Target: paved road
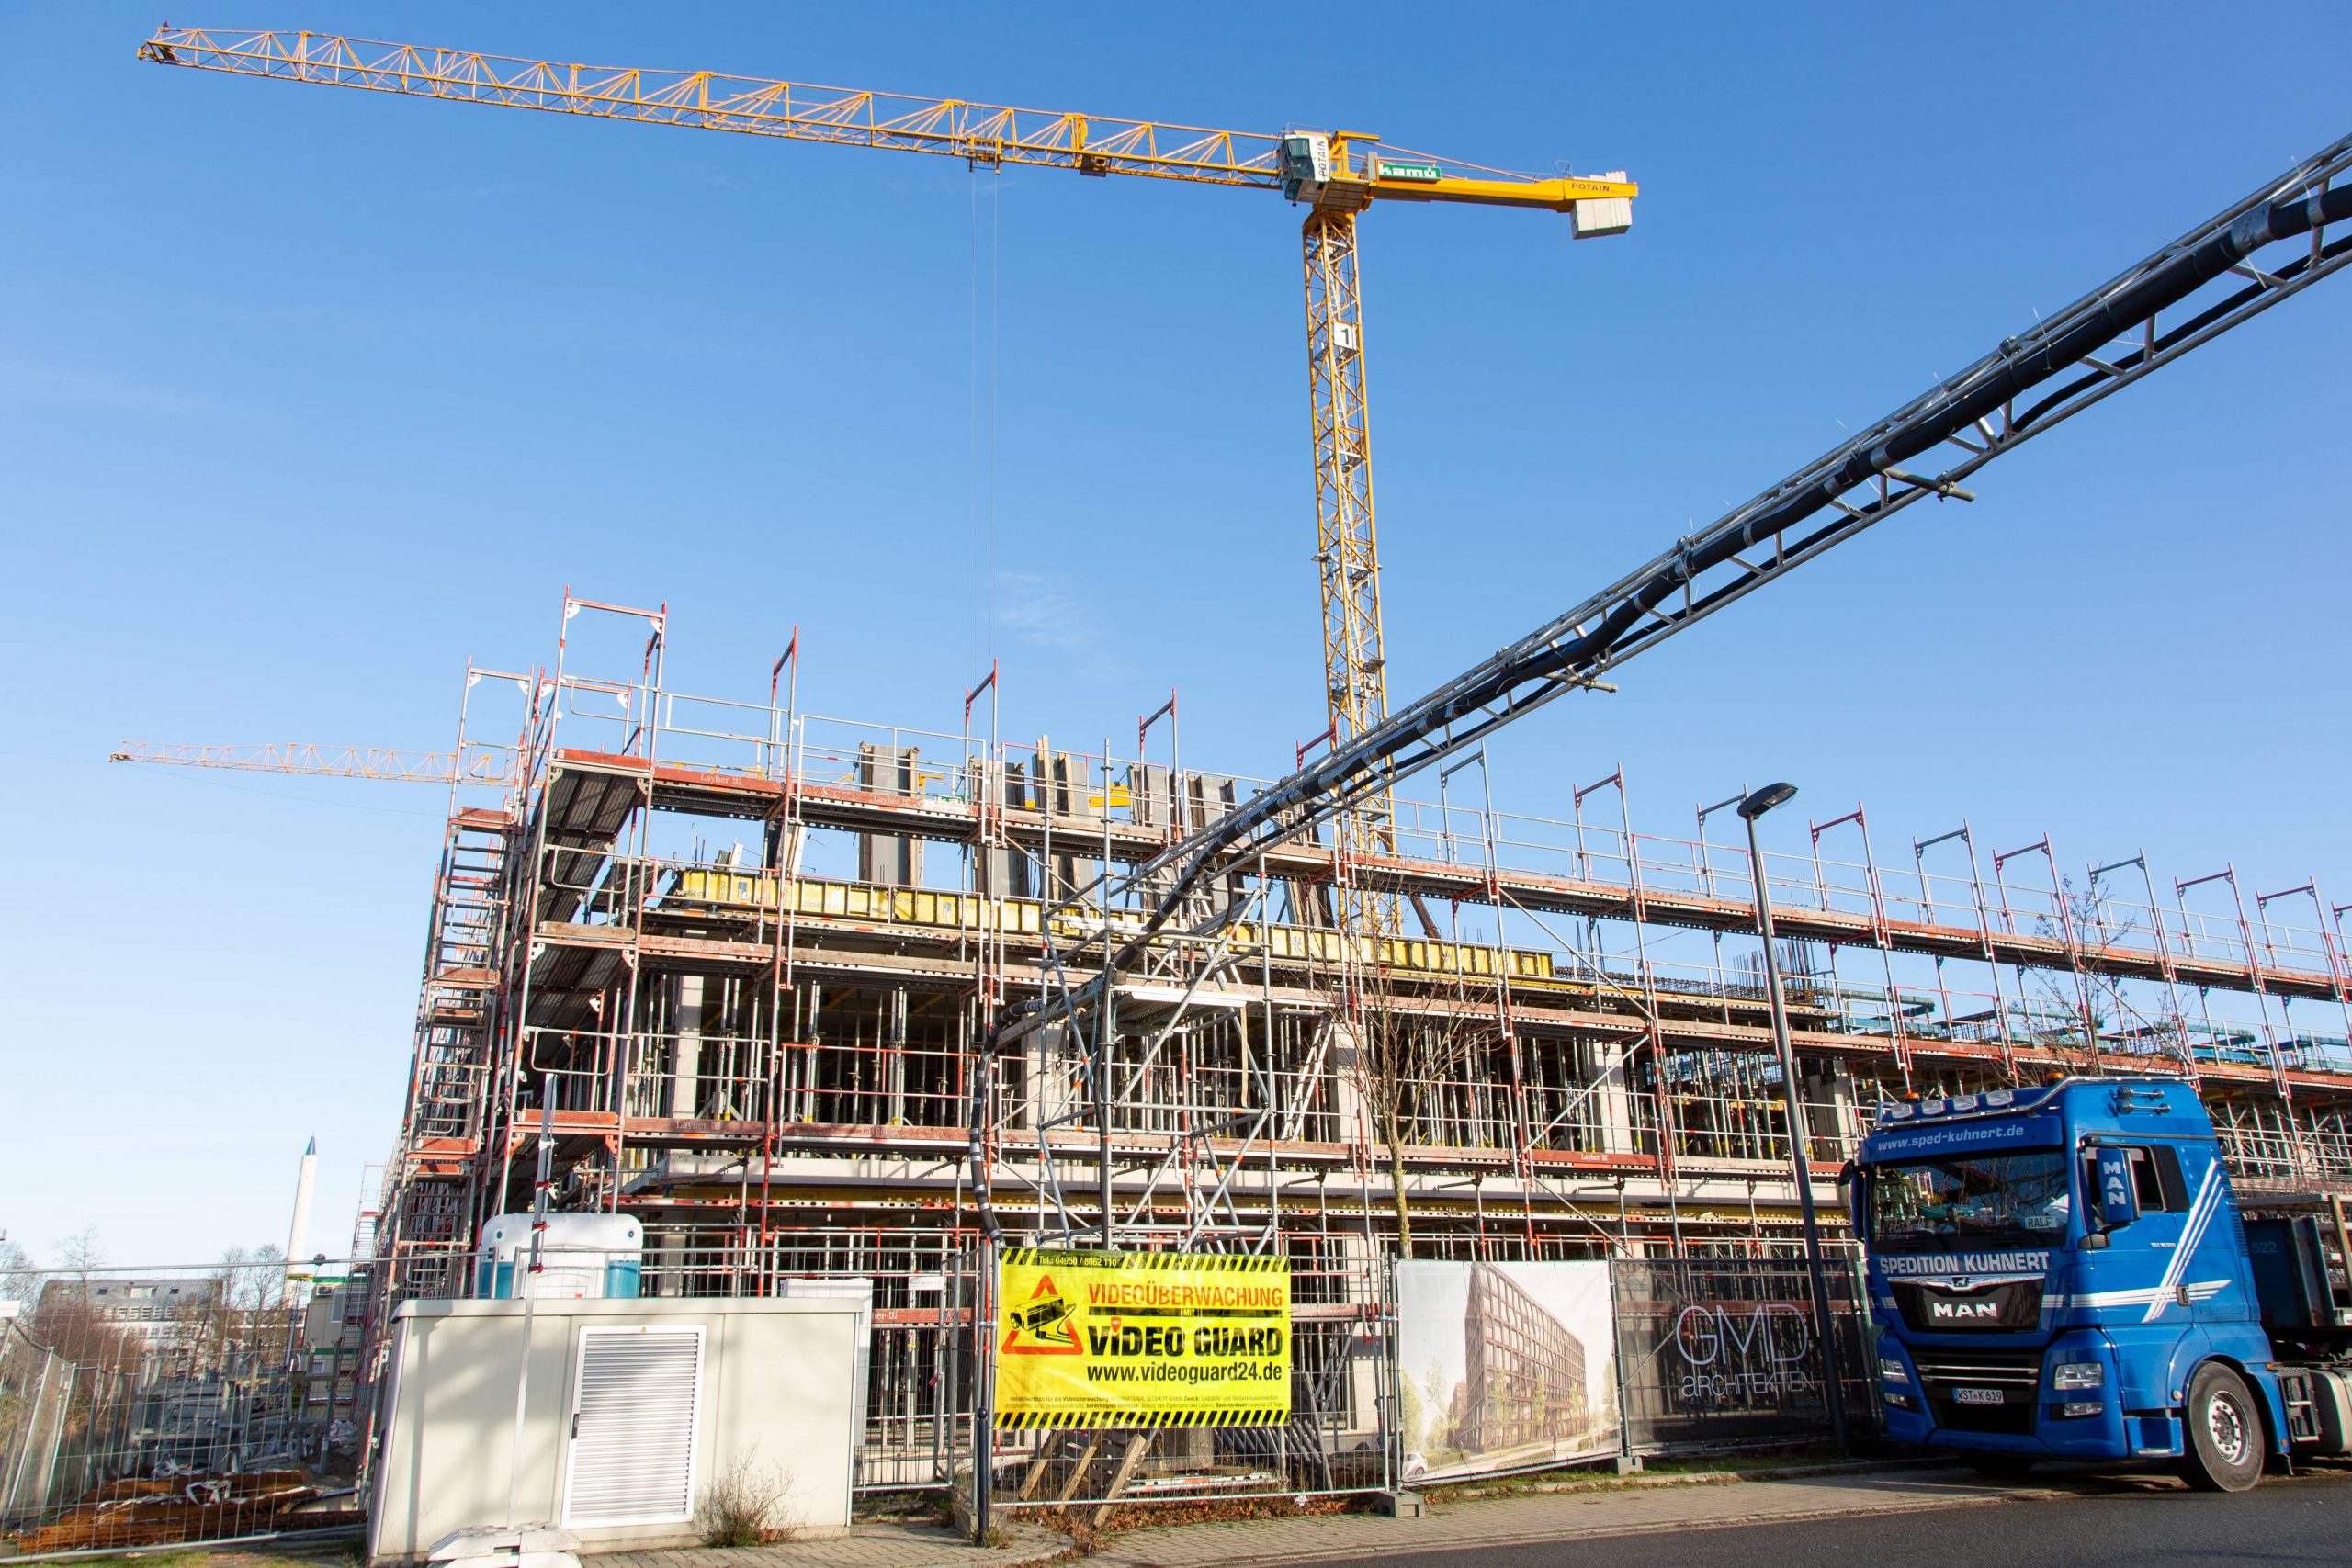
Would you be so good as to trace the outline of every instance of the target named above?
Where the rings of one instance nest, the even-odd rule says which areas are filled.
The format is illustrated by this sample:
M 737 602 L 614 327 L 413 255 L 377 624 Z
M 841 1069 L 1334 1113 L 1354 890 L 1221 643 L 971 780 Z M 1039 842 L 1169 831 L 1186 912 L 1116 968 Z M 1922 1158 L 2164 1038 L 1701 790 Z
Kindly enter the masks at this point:
M 1901 1568 L 2081 1568 L 2231 1562 L 2271 1568 L 2352 1562 L 2352 1472 L 2338 1471 L 2284 1481 L 2273 1477 L 2251 1493 L 2231 1497 L 2190 1493 L 2163 1483 L 2118 1477 L 2052 1478 L 2067 1495 L 1899 1515 L 1695 1529 L 1384 1557 L 1381 1562 L 1449 1568 L 1701 1568 L 1751 1562 L 1809 1568 L 1811 1564 L 1897 1565 Z

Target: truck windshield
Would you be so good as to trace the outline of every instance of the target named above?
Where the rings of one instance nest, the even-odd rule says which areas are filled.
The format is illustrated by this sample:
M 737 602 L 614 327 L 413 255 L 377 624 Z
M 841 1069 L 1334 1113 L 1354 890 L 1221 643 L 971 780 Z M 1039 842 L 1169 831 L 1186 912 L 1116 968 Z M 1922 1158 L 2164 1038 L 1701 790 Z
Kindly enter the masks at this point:
M 1919 1251 L 1999 1245 L 2050 1245 L 2066 1230 L 2070 1206 L 2068 1172 L 2063 1151 L 2051 1149 L 1974 1156 L 1957 1156 L 1874 1167 L 1871 1175 L 1870 1246 L 1883 1251 Z

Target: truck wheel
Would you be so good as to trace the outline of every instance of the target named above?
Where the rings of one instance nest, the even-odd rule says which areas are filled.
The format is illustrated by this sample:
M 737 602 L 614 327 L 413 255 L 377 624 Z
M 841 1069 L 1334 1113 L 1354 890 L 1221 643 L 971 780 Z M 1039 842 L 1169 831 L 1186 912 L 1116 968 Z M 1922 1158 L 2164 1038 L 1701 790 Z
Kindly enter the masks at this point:
M 2234 1493 L 2249 1490 L 2260 1481 L 2267 1455 L 2266 1437 L 2256 1398 L 2239 1376 L 2222 1363 L 2207 1362 L 2199 1368 L 2192 1380 L 2185 1412 L 2186 1443 L 2179 1472 L 2191 1487 L 2200 1490 Z

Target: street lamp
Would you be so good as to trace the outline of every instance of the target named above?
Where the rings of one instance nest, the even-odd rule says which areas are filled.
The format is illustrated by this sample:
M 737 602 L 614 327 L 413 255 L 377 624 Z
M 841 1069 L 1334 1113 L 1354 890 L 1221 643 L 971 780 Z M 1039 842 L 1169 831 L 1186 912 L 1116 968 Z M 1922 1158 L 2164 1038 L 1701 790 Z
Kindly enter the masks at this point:
M 1737 812 L 1747 827 L 1758 932 L 1762 940 L 1770 1021 L 1781 1075 L 1781 1092 L 1790 1136 L 1817 1337 L 1823 1348 L 1826 1400 L 1834 1440 L 1842 1450 L 1848 1442 L 1841 1381 L 1810 1169 L 1809 1143 L 1797 1089 L 1797 1071 L 1787 1021 L 1782 984 L 1776 956 L 1770 900 L 1757 826 L 1758 818 L 1794 798 L 1797 787 L 1783 781 L 1753 792 L 1738 804 Z

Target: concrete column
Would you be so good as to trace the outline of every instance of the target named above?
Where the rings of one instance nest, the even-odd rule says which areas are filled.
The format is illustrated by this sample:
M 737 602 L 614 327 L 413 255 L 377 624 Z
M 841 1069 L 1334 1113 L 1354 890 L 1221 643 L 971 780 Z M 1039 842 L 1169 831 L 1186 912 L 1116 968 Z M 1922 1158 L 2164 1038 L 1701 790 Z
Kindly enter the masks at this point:
M 887 995 L 882 1022 L 886 1071 L 882 1087 L 887 1096 L 887 1120 L 894 1124 L 905 1120 L 906 1049 L 908 1042 L 909 993 L 905 987 L 896 987 Z
M 1182 783 L 1186 817 L 1184 826 L 1187 831 L 1202 829 L 1234 810 L 1239 795 L 1235 782 L 1229 777 L 1187 773 Z M 1247 875 L 1237 873 L 1211 882 L 1205 890 L 1211 910 L 1219 912 L 1248 896 Z
M 859 838 L 859 880 L 887 886 L 919 886 L 922 881 L 922 840 L 912 837 L 863 833 Z M 871 742 L 859 742 L 859 788 L 870 793 L 913 798 L 919 794 L 919 749 L 899 748 Z
M 1037 896 L 1032 859 L 1027 853 L 1010 848 L 992 848 L 986 852 L 980 866 L 981 891 L 1000 897 L 1026 898 Z M 1001 798 L 1005 808 L 1012 810 L 1033 810 L 1028 779 L 1023 763 L 1008 761 L 1002 771 Z M 989 787 L 984 778 L 981 788 Z
M 1631 1088 L 1626 1060 L 1627 1047 L 1620 1041 L 1600 1041 L 1593 1045 L 1597 1087 L 1593 1091 L 1602 1153 L 1632 1153 L 1637 1148 Z
M 674 1037 L 667 1113 L 672 1118 L 692 1118 L 697 1114 L 706 980 L 702 976 L 685 975 L 673 980 L 672 1020 Z
M 1040 750 L 1038 757 L 1041 805 L 1054 819 L 1056 847 L 1046 897 L 1059 899 L 1093 882 L 1099 863 L 1096 859 L 1066 851 L 1063 846 L 1099 841 L 1100 814 L 1089 801 L 1098 782 L 1091 777 L 1086 760 Z
M 1028 1036 L 1028 1075 L 1035 1100 L 1025 1109 L 1035 1119 L 1033 1124 L 1041 1126 L 1072 1110 L 1071 1097 L 1078 1092 L 1073 1072 L 1076 1064 L 1071 1060 L 1075 1044 L 1069 1025 L 1057 1022 L 1032 1031 Z
M 1132 821 L 1142 828 L 1166 829 L 1176 824 L 1177 818 L 1169 769 L 1154 764 L 1131 764 L 1126 773 Z M 1173 886 L 1175 873 L 1170 869 L 1143 882 L 1141 891 L 1148 899 L 1161 897 Z
M 1351 1437 L 1366 1437 L 1376 1431 L 1380 1424 L 1379 1371 L 1386 1351 L 1377 1333 L 1360 1330 L 1351 1336 L 1347 1353 L 1347 1409 L 1340 1414 L 1342 1429 Z M 1344 1232 L 1333 1237 L 1351 1280 L 1368 1301 L 1382 1288 L 1377 1273 L 1382 1258 L 1374 1251 L 1372 1238 L 1357 1233 Z
M 1856 1085 L 1849 1066 L 1817 1061 L 1804 1064 L 1800 1089 L 1806 1103 L 1817 1158 L 1826 1155 L 1827 1147 L 1849 1152 L 1859 1139 L 1860 1128 Z
M 1377 1131 L 1370 1126 L 1358 1066 L 1361 1047 L 1354 1027 L 1335 1014 L 1323 1024 L 1328 1033 L 1326 1066 L 1331 1087 L 1330 1104 L 1337 1119 L 1336 1135 L 1344 1142 L 1368 1134 L 1377 1139 Z
M 652 1289 L 647 1293 L 663 1296 L 679 1296 L 686 1293 L 682 1273 L 685 1259 L 685 1251 L 681 1238 L 676 1234 L 665 1232 L 649 1237 L 653 1254 L 651 1261 Z

